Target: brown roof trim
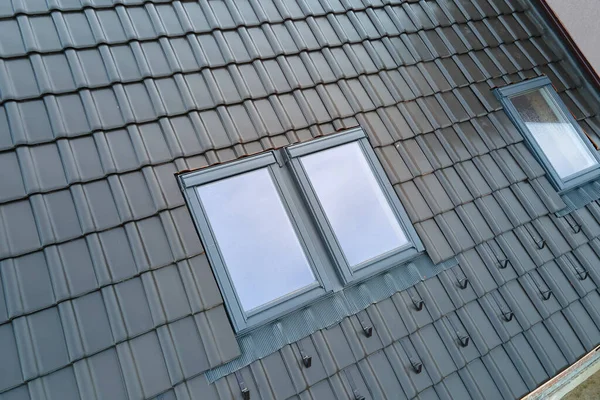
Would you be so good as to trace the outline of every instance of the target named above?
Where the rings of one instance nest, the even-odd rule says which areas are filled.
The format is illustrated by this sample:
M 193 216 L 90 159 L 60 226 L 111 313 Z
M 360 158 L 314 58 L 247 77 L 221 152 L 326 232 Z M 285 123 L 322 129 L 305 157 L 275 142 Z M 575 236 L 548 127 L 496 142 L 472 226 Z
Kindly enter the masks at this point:
M 587 75 L 591 82 L 595 85 L 597 90 L 600 90 L 600 77 L 598 74 L 589 62 L 568 31 L 559 18 L 545 0 L 535 0 L 539 9 L 550 25 L 554 28 L 556 32 L 572 52 L 575 57 Z

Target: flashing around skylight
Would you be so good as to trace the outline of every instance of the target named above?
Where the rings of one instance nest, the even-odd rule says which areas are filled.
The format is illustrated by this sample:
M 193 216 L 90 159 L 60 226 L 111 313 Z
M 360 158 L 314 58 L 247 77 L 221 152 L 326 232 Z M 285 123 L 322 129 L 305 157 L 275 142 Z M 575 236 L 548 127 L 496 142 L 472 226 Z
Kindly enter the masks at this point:
M 216 166 L 180 175 L 179 180 L 222 293 L 236 332 L 246 331 L 380 272 L 409 261 L 423 251 L 423 247 L 368 141 L 363 130 L 356 128 L 342 133 Z
M 560 191 L 574 188 L 600 176 L 600 157 L 590 140 L 569 111 L 553 87 L 550 80 L 546 77 L 541 77 L 495 90 L 495 94 L 502 103 L 509 116 L 525 137 L 527 143 L 546 170 L 556 188 Z

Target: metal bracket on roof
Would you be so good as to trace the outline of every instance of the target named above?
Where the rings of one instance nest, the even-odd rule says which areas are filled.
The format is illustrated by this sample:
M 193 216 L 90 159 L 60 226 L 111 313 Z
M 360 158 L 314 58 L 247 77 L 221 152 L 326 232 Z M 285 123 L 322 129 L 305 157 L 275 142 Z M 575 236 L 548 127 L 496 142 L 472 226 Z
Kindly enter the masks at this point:
M 241 391 L 243 400 L 250 400 L 250 392 L 246 385 L 240 372 L 241 371 L 235 371 L 235 376 Z
M 356 386 L 351 374 L 348 370 L 344 370 L 344 372 L 348 381 L 351 390 L 354 397 L 354 400 L 365 400 L 365 397 L 361 395 L 361 394 Z
M 489 250 L 498 263 L 497 266 L 500 269 L 505 269 L 508 265 L 510 262 L 509 260 L 501 249 L 499 249 L 502 254 L 502 257 L 499 257 L 497 253 L 494 249 L 491 244 L 491 242 L 488 242 L 487 245 L 489 249 Z M 497 243 L 496 246 L 498 246 Z
M 513 318 L 514 314 L 511 310 L 504 311 L 503 309 L 502 314 L 502 315 L 504 319 L 506 322 L 510 322 Z
M 403 342 L 403 340 L 399 340 L 398 342 L 406 354 L 414 372 L 418 374 L 421 373 L 423 366 L 422 362 L 417 358 L 418 356 L 419 355 L 415 356 L 412 350 L 406 346 Z
M 551 298 L 552 294 L 553 293 L 551 289 L 547 289 L 540 292 L 542 297 L 544 301 L 549 300 Z
M 465 334 L 461 333 L 452 320 L 452 319 L 446 316 L 446 320 L 448 321 L 455 333 L 457 337 L 459 345 L 462 347 L 464 347 L 468 346 L 470 339 L 469 335 L 465 333 Z
M 422 362 L 411 357 L 409 357 L 409 360 L 413 369 L 416 374 L 420 374 L 422 371 L 423 366 Z
M 574 234 L 578 234 L 582 230 L 582 226 L 578 223 L 577 222 L 573 216 L 569 214 L 568 214 L 564 216 L 565 219 L 571 228 Z
M 359 316 L 358 318 L 359 322 L 363 331 L 363 332 L 367 338 L 370 338 L 372 336 L 373 332 L 373 326 L 371 325 L 366 324 Z
M 492 292 L 492 297 L 500 311 L 501 315 L 506 322 L 512 321 L 514 314 L 511 310 L 506 308 L 508 307 L 506 303 L 498 292 Z
M 545 283 L 543 284 L 540 283 L 540 279 L 536 274 L 532 273 L 525 275 L 528 276 L 530 280 L 531 279 L 539 291 L 541 296 L 544 301 L 549 300 L 552 295 L 552 291 Z
M 582 281 L 587 279 L 589 275 L 589 273 L 587 270 L 583 269 L 584 270 L 577 269 L 577 273 L 579 280 L 583 280 Z
M 459 332 L 457 332 L 458 340 L 461 347 L 467 347 L 469 343 L 470 337 L 466 334 L 462 334 Z
M 457 268 L 452 269 L 452 270 L 457 280 L 457 284 L 460 289 L 466 289 L 468 285 L 469 281 L 468 277 L 466 277 L 462 271 L 461 269 L 462 278 L 457 272 Z
M 418 299 L 414 297 L 411 296 L 411 299 L 415 308 L 417 311 L 421 311 L 422 310 L 424 305 L 424 301 L 422 299 Z
M 528 233 L 537 246 L 540 250 L 544 248 L 546 245 L 546 240 L 540 236 L 538 232 L 539 239 L 537 239 L 531 231 L 531 229 L 527 226 L 529 225 L 524 225 L 525 228 Z M 531 225 L 533 229 L 537 231 L 538 230 L 534 227 L 536 226 Z
M 300 346 L 299 349 L 302 360 L 302 362 L 305 368 L 310 368 L 312 365 L 312 356 L 307 355 Z
M 589 273 L 585 268 L 580 265 L 578 266 L 579 262 L 575 259 L 575 262 L 572 258 L 572 254 L 566 254 L 564 258 L 571 266 L 577 275 L 579 280 L 583 281 L 587 279 L 589 275 Z

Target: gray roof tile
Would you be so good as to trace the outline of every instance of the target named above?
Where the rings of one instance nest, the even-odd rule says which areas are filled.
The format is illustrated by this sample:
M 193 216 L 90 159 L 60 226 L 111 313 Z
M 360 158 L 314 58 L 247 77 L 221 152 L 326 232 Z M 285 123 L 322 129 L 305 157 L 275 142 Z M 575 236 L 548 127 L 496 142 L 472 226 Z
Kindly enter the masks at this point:
M 568 365 L 566 359 L 558 345 L 549 332 L 543 323 L 538 323 L 529 330 L 525 332 L 525 336 L 544 367 L 549 376 L 553 376 L 560 370 Z
M 15 339 L 15 334 L 13 328 L 13 324 L 0 325 L 0 342 L 3 356 L 0 362 L 0 387 L 3 390 L 16 386 L 22 381 L 21 367 Z
M 21 165 L 23 165 L 25 187 L 29 193 L 56 189 L 64 187 L 67 183 L 65 172 L 58 146 L 52 143 L 39 146 L 29 147 L 21 147 L 17 148 L 17 154 Z
M 494 379 L 489 372 L 481 360 L 477 359 L 471 363 L 464 369 L 458 372 L 463 376 L 463 379 L 469 379 L 465 376 L 468 374 L 471 381 L 471 386 L 476 386 L 472 388 L 477 390 L 480 396 L 487 399 L 502 399 L 503 396 L 494 382 Z
M 397 191 L 405 209 L 409 215 L 410 219 L 415 222 L 426 220 L 433 217 L 434 215 L 421 195 L 414 182 L 410 181 L 400 185 Z
M 378 352 L 373 354 L 358 364 L 362 375 L 370 389 L 379 391 L 379 396 L 372 392 L 375 396 L 384 398 L 395 397 L 401 399 L 406 398 L 402 389 L 396 377 L 393 372 L 393 368 L 385 354 L 382 352 Z
M 559 312 L 554 314 L 548 319 L 544 321 L 546 327 L 571 365 L 573 363 L 579 358 L 585 354 L 585 349 L 570 325 L 562 313 Z
M 40 247 L 40 241 L 33 212 L 28 200 L 5 204 L 0 209 L 0 216 L 2 217 L 4 229 L 0 233 L 0 242 L 2 245 L 0 248 L 0 257 L 6 257 L 21 254 L 32 251 Z
M 445 239 L 443 234 L 438 225 L 434 219 L 429 219 L 429 220 L 415 224 L 415 228 L 424 245 L 427 252 L 435 263 L 437 263 L 450 258 L 454 255 L 454 252 L 447 240 Z
M 457 315 L 464 326 L 474 345 L 478 350 L 480 354 L 485 354 L 491 349 L 495 347 L 501 343 L 501 339 L 496 332 L 492 324 L 486 315 L 484 310 L 477 301 L 472 301 L 457 311 Z
M 168 325 L 168 331 L 172 342 L 172 346 L 176 353 L 177 358 L 181 369 L 181 378 L 188 378 L 194 376 L 207 369 L 209 365 L 204 346 L 203 341 L 192 317 L 188 317 L 175 322 Z M 169 335 L 164 336 L 169 338 Z
M 14 317 L 41 309 L 49 306 L 55 302 L 55 297 L 48 269 L 48 264 L 44 255 L 41 251 L 17 258 L 5 260 L 1 263 L 6 297 L 6 301 L 8 317 Z
M 112 318 L 122 318 L 122 320 L 117 320 L 111 321 L 111 326 L 120 326 L 125 325 L 128 336 L 135 336 L 152 328 L 153 323 L 147 296 L 144 290 L 141 279 L 135 278 L 110 287 L 104 290 L 104 295 L 114 298 L 115 294 L 120 308 L 120 312 L 115 309 L 114 314 L 119 313 L 113 317 L 109 315 Z M 117 340 L 123 339 L 117 337 Z
M 114 342 L 105 305 L 102 296 L 99 292 L 95 292 L 76 299 L 71 302 L 60 303 L 59 308 L 64 327 L 71 360 L 79 359 L 85 355 L 89 355 L 105 349 L 111 346 Z
M 533 348 L 522 333 L 513 338 L 507 343 L 503 345 L 507 353 L 521 373 L 521 377 L 525 382 L 529 390 L 534 390 L 537 386 L 537 382 L 541 382 L 545 380 L 549 377 L 542 364 L 535 353 Z
M 53 307 L 28 316 L 14 320 L 15 336 L 17 339 L 17 346 L 22 357 L 22 361 L 27 360 L 22 366 L 23 374 L 25 379 L 30 379 L 40 375 L 46 374 L 67 365 L 69 361 L 66 343 L 62 325 L 57 308 Z
M 449 155 L 453 162 L 463 161 L 469 159 L 471 156 L 465 144 L 460 137 L 454 127 L 448 127 L 436 132 L 437 137 Z
M 600 332 L 598 328 L 580 301 L 576 301 L 562 311 L 563 314 L 576 333 L 578 338 L 580 339 L 586 350 L 592 349 L 596 346 Z
M 273 391 L 274 395 L 282 398 L 286 398 L 294 394 L 294 386 L 289 375 L 284 373 L 286 367 L 283 359 L 281 353 L 277 352 L 264 358 L 260 364 Z
M 448 167 L 435 173 L 437 177 L 455 206 L 468 202 L 473 201 L 473 198 L 454 167 Z
M 156 333 L 151 332 L 116 347 L 125 378 L 126 387 L 130 397 L 136 397 L 140 394 L 147 398 L 162 392 L 170 387 L 168 375 L 163 354 Z
M 452 210 L 442 214 L 437 215 L 435 219 L 438 225 L 444 234 L 456 254 L 472 247 L 476 244 L 471 236 L 468 232 L 464 224 L 456 211 Z
M 519 398 L 528 393 L 529 391 L 521 377 L 516 367 L 505 350 L 501 347 L 497 347 L 491 351 L 488 355 L 484 356 L 482 359 L 488 370 L 492 376 L 496 384 L 505 398 Z
M 25 188 L 19 163 L 16 152 L 7 152 L 5 153 L 0 153 L 0 179 L 2 179 L 3 185 L 3 192 L 0 197 L 3 202 L 19 198 L 25 195 Z

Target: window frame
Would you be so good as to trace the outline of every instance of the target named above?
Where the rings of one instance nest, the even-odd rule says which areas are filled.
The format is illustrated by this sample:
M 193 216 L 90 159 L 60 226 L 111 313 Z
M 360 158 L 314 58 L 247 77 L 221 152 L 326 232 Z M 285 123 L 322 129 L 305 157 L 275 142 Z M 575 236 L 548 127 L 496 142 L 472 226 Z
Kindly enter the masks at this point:
M 368 140 L 364 131 L 358 127 L 329 136 L 303 143 L 291 145 L 211 167 L 179 174 L 178 181 L 200 237 L 236 333 L 243 334 L 281 316 L 345 288 L 359 283 L 370 277 L 395 266 L 407 263 L 424 252 L 424 247 Z M 262 168 L 268 168 L 274 184 L 317 282 L 305 288 L 288 294 L 248 312 L 243 309 L 227 267 L 197 190 L 201 185 L 239 175 Z M 408 239 L 408 244 L 360 264 L 353 269 L 348 264 L 305 172 L 298 157 L 353 142 L 357 142 L 393 213 Z
M 589 138 L 568 109 L 554 88 L 549 78 L 545 76 L 536 78 L 504 87 L 495 89 L 494 93 L 506 112 L 510 119 L 517 127 L 525 139 L 526 143 L 532 151 L 537 160 L 541 163 L 546 172 L 550 175 L 552 183 L 559 192 L 563 192 L 580 186 L 594 179 L 600 177 L 600 156 Z M 543 89 L 547 89 L 548 93 L 560 112 L 572 126 L 585 146 L 590 152 L 597 163 L 595 166 L 589 167 L 572 175 L 566 180 L 560 177 L 556 170 L 531 133 L 522 119 L 516 106 L 512 103 L 511 98 L 516 96 Z
M 406 262 L 425 250 L 412 224 L 370 144 L 364 131 L 360 128 L 356 128 L 344 132 L 344 133 L 286 147 L 285 151 L 301 191 L 309 207 L 318 228 L 330 254 L 333 258 L 344 284 L 348 284 L 394 266 Z M 374 259 L 365 261 L 353 268 L 347 262 L 342 249 L 320 203 L 307 174 L 300 161 L 300 157 L 353 142 L 357 142 L 394 215 L 404 232 L 409 242 L 408 244 L 392 251 L 382 254 Z
M 240 332 L 249 328 L 254 327 L 323 296 L 332 288 L 328 277 L 322 265 L 305 223 L 299 218 L 301 214 L 295 202 L 273 152 L 266 152 L 258 155 L 186 174 L 179 175 L 179 183 L 195 223 L 196 228 L 202 240 L 204 248 L 231 319 L 233 325 L 236 332 Z M 271 176 L 280 199 L 294 230 L 316 280 L 314 284 L 290 293 L 249 311 L 245 311 L 241 303 L 206 213 L 201 201 L 197 188 L 202 185 L 239 175 L 262 168 L 267 168 Z

